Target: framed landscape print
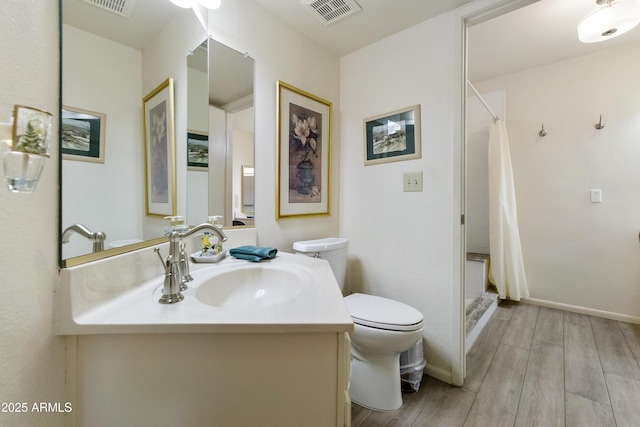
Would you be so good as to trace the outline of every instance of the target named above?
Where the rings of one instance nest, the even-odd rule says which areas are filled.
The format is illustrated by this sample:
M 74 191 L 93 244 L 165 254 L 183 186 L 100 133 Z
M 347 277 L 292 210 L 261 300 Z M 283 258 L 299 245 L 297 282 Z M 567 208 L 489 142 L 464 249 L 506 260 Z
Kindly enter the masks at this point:
M 98 163 L 104 163 L 105 143 L 106 114 L 89 111 L 67 106 L 63 106 L 62 112 L 61 147 L 63 159 L 68 160 L 74 160 Z
M 277 85 L 277 134 L 278 138 L 277 169 L 277 218 L 305 215 L 328 215 L 330 211 L 330 175 L 331 113 L 332 103 L 278 80 Z
M 147 215 L 157 215 L 164 216 L 176 214 L 175 145 L 174 104 L 174 88 L 173 79 L 169 78 L 150 93 L 143 99 L 144 137 L 145 195 L 146 211 Z
M 194 131 L 188 131 L 187 138 L 187 162 L 188 170 L 201 171 L 205 171 L 208 169 L 209 159 L 209 145 L 208 136 L 206 133 Z
M 365 119 L 363 124 L 364 132 L 365 165 L 369 165 L 397 161 L 421 158 L 421 151 L 420 104 L 414 106 Z

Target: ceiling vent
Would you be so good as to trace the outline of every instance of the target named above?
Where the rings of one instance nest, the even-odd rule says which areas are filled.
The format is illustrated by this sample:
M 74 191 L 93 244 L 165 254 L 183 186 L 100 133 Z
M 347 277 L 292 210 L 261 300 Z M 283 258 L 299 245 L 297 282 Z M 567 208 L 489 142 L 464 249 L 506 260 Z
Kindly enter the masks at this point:
M 130 17 L 134 8 L 135 4 L 137 0 L 82 0 L 85 2 L 128 18 Z
M 363 9 L 353 0 L 303 0 L 300 2 L 307 7 L 315 17 L 319 19 L 326 27 L 349 16 Z

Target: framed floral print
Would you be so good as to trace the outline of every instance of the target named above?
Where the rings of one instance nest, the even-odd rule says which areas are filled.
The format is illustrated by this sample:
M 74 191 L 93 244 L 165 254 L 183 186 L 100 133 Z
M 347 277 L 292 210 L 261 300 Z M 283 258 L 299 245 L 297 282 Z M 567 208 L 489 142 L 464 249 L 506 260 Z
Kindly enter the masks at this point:
M 176 188 L 175 165 L 175 136 L 174 113 L 174 84 L 172 78 L 168 78 L 143 99 L 144 132 L 145 199 L 146 209 L 146 215 L 158 215 L 163 216 L 176 215 Z
M 364 139 L 365 165 L 369 165 L 397 161 L 421 158 L 421 146 L 420 105 L 413 106 L 372 117 L 364 119 Z
M 277 152 L 277 190 L 276 213 L 278 218 L 306 215 L 328 215 L 330 211 L 330 155 L 332 120 L 331 113 L 332 103 L 281 81 L 277 81 Z

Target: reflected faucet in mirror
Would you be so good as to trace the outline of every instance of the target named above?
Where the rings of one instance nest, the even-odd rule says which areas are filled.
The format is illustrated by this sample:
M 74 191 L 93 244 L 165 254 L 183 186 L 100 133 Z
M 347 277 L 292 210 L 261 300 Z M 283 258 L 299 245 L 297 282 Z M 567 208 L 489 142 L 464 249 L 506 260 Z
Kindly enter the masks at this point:
M 68 243 L 71 235 L 75 233 L 79 234 L 84 237 L 92 241 L 93 245 L 93 252 L 99 252 L 104 250 L 104 242 L 106 238 L 106 234 L 100 231 L 96 232 L 92 232 L 85 226 L 81 224 L 73 224 L 65 229 L 62 234 L 61 240 L 63 244 Z

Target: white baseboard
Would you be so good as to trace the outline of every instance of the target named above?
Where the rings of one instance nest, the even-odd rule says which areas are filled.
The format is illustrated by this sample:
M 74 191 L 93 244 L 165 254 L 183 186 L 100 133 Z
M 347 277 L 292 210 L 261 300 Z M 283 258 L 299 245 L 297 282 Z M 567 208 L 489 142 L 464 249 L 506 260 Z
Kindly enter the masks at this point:
M 450 370 L 445 370 L 441 368 L 431 365 L 427 362 L 424 370 L 424 374 L 432 377 L 444 382 L 448 384 L 452 384 L 452 375 Z
M 632 316 L 595 309 L 572 305 L 550 301 L 533 298 L 521 298 L 521 302 L 547 307 L 559 309 L 572 312 L 584 314 L 621 321 L 637 324 L 640 324 L 640 317 Z

